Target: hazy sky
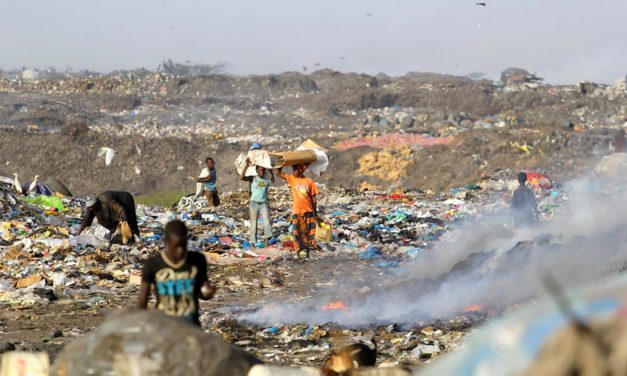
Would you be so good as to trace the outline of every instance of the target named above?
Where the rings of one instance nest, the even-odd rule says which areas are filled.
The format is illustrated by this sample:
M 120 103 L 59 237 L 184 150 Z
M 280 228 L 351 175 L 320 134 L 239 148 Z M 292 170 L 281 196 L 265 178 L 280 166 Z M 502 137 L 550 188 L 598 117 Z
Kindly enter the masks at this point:
M 210 63 L 224 61 L 229 63 L 228 71 L 236 74 L 257 73 L 274 73 L 289 70 L 302 70 L 303 65 L 313 69 L 315 64 L 336 70 L 397 75 L 410 71 L 427 71 L 458 74 L 484 72 L 494 77 L 509 66 L 523 67 L 544 77 L 551 82 L 575 82 L 586 79 L 601 82 L 612 82 L 627 73 L 627 0 L 487 0 L 487 7 L 475 6 L 476 0 L 266 0 L 0 0 L 0 68 L 30 67 L 85 68 L 101 71 L 142 67 L 154 68 L 164 59 Z

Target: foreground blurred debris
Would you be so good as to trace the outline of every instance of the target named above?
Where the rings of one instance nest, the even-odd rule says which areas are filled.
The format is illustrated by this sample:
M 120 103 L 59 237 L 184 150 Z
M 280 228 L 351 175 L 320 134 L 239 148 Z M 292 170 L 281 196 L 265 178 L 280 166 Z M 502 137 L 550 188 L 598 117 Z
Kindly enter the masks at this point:
M 84 336 L 67 346 L 54 363 L 51 374 L 60 376 L 69 375 L 115 374 L 120 375 L 220 375 L 246 376 L 252 366 L 261 362 L 253 356 L 213 335 L 208 335 L 190 324 L 179 319 L 172 318 L 155 311 L 143 311 L 112 315 L 94 332 Z
M 479 372 L 485 376 L 518 374 L 533 375 L 621 375 L 625 373 L 627 363 L 624 350 L 627 343 L 627 333 L 623 314 L 626 304 L 627 279 L 624 274 L 611 278 L 601 285 L 594 285 L 575 291 L 568 291 L 573 305 L 573 311 L 589 328 L 589 332 L 582 332 L 575 322 L 558 310 L 555 300 L 549 297 L 536 302 L 521 310 L 504 318 L 489 324 L 468 338 L 464 347 L 441 362 L 425 370 L 421 375 L 438 375 L 475 374 Z
M 2 354 L 0 361 L 0 376 L 48 376 L 50 367 L 48 354 L 44 352 L 28 352 L 23 351 L 19 352 L 7 352 Z

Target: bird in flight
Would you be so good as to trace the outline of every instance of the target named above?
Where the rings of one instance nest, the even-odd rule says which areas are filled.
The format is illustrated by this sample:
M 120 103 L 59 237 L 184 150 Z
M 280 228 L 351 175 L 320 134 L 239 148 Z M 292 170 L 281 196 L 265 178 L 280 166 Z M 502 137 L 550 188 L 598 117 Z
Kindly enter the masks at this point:
M 367 13 L 366 16 L 372 18 L 373 16 L 373 14 L 371 13 Z
M 321 65 L 320 62 L 317 62 L 313 65 L 317 67 Z
M 107 147 L 101 147 L 99 150 L 98 155 L 99 157 L 104 156 L 105 156 L 105 161 L 106 167 L 110 165 L 113 159 L 113 158 L 117 153 L 114 149 Z
M 487 7 L 487 3 L 485 2 L 478 2 L 474 5 L 481 6 Z

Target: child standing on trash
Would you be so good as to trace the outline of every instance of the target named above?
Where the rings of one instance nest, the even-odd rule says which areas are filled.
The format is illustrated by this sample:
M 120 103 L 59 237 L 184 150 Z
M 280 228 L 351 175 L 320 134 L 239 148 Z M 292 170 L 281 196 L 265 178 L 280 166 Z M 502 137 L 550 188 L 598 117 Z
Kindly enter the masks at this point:
M 278 169 L 277 175 L 288 182 L 291 188 L 293 203 L 293 212 L 292 219 L 295 249 L 299 257 L 304 256 L 309 258 L 309 251 L 319 249 L 315 239 L 316 224 L 320 221 L 318 217 L 316 197 L 319 192 L 313 180 L 304 176 L 304 173 L 308 166 L 307 164 L 299 164 L 293 166 L 294 175 L 292 175 L 282 172 L 282 168 Z
M 249 153 L 256 150 L 262 150 L 264 146 L 259 143 L 253 143 L 250 147 L 249 149 Z M 269 173 L 271 183 L 275 183 L 275 178 L 272 169 L 265 169 L 266 172 Z M 252 187 L 252 181 L 248 179 L 249 183 L 249 194 L 252 194 L 252 190 L 251 185 Z M 264 174 L 263 177 L 266 178 L 266 174 Z
M 197 182 L 203 184 L 202 191 L 208 202 L 208 203 L 214 207 L 220 206 L 220 202 L 219 195 L 217 189 L 217 174 L 215 168 L 215 162 L 213 158 L 209 157 L 206 160 L 206 168 L 202 171 L 200 176 Z
M 268 196 L 268 188 L 272 181 L 265 177 L 266 173 L 266 169 L 256 165 L 256 176 L 245 176 L 246 171 L 251 164 L 250 160 L 246 158 L 246 166 L 243 170 L 240 176 L 241 180 L 249 182 L 251 195 L 249 204 L 250 218 L 250 225 L 249 240 L 252 245 L 258 247 L 265 247 L 267 243 L 261 242 L 257 243 L 257 226 L 259 215 L 263 221 L 264 233 L 264 238 L 269 246 L 276 243 L 276 239 L 273 238 L 271 222 L 269 213 Z
M 168 315 L 182 317 L 199 326 L 199 299 L 208 300 L 215 294 L 215 287 L 208 282 L 207 275 L 207 265 L 205 257 L 200 253 L 187 253 L 187 229 L 184 223 L 175 219 L 167 224 L 165 230 L 165 240 L 166 250 L 148 259 L 143 268 L 139 299 L 137 306 L 142 310 L 147 308 L 151 286 L 155 286 L 157 309 Z

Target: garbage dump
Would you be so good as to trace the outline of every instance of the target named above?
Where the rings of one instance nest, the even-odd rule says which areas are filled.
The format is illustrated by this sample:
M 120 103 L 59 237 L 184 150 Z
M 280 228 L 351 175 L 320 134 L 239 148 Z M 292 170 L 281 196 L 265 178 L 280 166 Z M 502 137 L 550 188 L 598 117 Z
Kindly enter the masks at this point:
M 626 261 L 616 249 L 622 238 L 615 229 L 621 226 L 620 210 L 612 212 L 624 194 L 617 184 L 592 178 L 561 185 L 544 173 L 529 172 L 543 223 L 542 231 L 514 231 L 507 213 L 507 195 L 514 184 L 512 171 L 500 171 L 479 182 L 438 194 L 431 192 L 364 192 L 321 186 L 320 215 L 329 225 L 330 239 L 305 263 L 296 260 L 290 226 L 289 190 L 283 185 L 269 190 L 276 244 L 257 247 L 247 242 L 248 218 L 245 207 L 249 197 L 246 191 L 226 193 L 220 210 L 208 208 L 205 197 L 190 196 L 182 198 L 176 207 L 168 209 L 137 206 L 142 243 L 128 246 L 116 244 L 107 250 L 106 230 L 96 225 L 79 236 L 73 236 L 84 210 L 84 202 L 79 198 L 61 197 L 61 207 L 13 195 L 10 184 L 2 184 L 2 231 L 0 301 L 6 318 L 1 323 L 7 350 L 47 351 L 58 366 L 59 351 L 96 328 L 106 310 L 131 308 L 136 298 L 143 260 L 162 248 L 164 224 L 175 218 L 185 221 L 191 231 L 189 250 L 202 253 L 210 265 L 210 278 L 219 288 L 215 300 L 201 304 L 201 327 L 250 352 L 266 364 L 320 368 L 334 349 L 372 339 L 378 344 L 377 364 L 411 363 L 415 367 L 433 361 L 459 347 L 469 329 L 508 310 L 542 290 L 536 279 L 518 279 L 531 276 L 536 259 L 548 267 L 560 265 L 555 273 L 562 278 L 565 271 L 580 279 L 590 280 L 606 273 L 616 273 Z M 46 322 L 32 338 L 31 343 L 20 334 L 33 319 Z M 598 248 L 599 238 L 604 239 L 603 253 L 585 257 L 591 248 Z M 582 211 L 595 220 L 595 226 L 578 221 Z M 570 251 L 570 262 L 563 259 L 564 250 Z M 585 234 L 588 243 L 571 234 Z M 573 242 L 580 243 L 575 253 Z M 574 200 L 580 207 L 569 205 Z
M 60 197 L 60 206 L 32 198 L 19 198 L 12 194 L 8 184 L 2 185 L 4 211 L 1 255 L 0 304 L 16 319 L 1 322 L 11 348 L 48 350 L 53 360 L 61 346 L 95 328 L 105 310 L 131 308 L 136 300 L 143 260 L 162 248 L 164 223 L 176 218 L 184 220 L 190 229 L 189 250 L 203 254 L 210 266 L 210 279 L 219 288 L 215 300 L 202 304 L 201 327 L 251 352 L 267 363 L 319 367 L 332 349 L 374 335 L 379 346 L 379 362 L 428 362 L 454 349 L 461 343 L 467 329 L 484 321 L 489 315 L 485 309 L 472 309 L 459 312 L 442 321 L 425 317 L 409 325 L 398 326 L 391 321 L 379 320 L 348 327 L 332 323 L 305 320 L 298 316 L 275 318 L 276 323 L 268 325 L 240 319 L 248 312 L 254 315 L 264 301 L 290 300 L 300 294 L 304 297 L 329 288 L 341 291 L 348 279 L 365 281 L 357 293 L 366 294 L 376 286 L 369 285 L 403 273 L 405 262 L 431 252 L 440 239 L 469 216 L 481 214 L 481 208 L 507 206 L 502 197 L 513 174 L 505 172 L 480 182 L 484 189 L 478 184 L 457 188 L 443 194 L 407 192 L 364 192 L 321 186 L 320 215 L 328 225 L 326 235 L 319 235 L 321 250 L 312 253 L 310 263 L 297 264 L 290 221 L 289 189 L 284 186 L 270 187 L 269 194 L 273 230 L 279 240 L 276 244 L 256 247 L 248 242 L 247 191 L 225 193 L 219 210 L 209 209 L 205 197 L 186 196 L 172 209 L 137 206 L 141 236 L 140 244 L 128 245 L 114 244 L 108 250 L 107 231 L 98 224 L 74 237 L 84 211 L 84 202 L 81 198 Z M 48 322 L 35 345 L 18 341 L 20 329 L 27 325 L 21 312 L 35 312 L 29 318 L 44 317 Z M 562 191 L 538 189 L 543 218 L 549 218 L 563 199 Z M 321 313 L 351 312 L 354 308 L 344 295 L 333 301 L 326 301 L 312 308 Z M 70 313 L 88 326 L 79 327 L 64 319 Z M 510 226 L 503 217 L 503 226 Z
M 219 166 L 228 166 L 253 143 L 261 143 L 267 151 L 293 151 L 309 137 L 326 149 L 329 159 L 337 162 L 319 180 L 333 186 L 386 188 L 391 183 L 396 188 L 441 191 L 475 182 L 494 169 L 543 169 L 564 181 L 584 172 L 589 161 L 601 156 L 609 147 L 605 130 L 621 130 L 627 120 L 624 99 L 627 93 L 624 77 L 612 85 L 600 85 L 591 93 L 581 93 L 578 85 L 541 85 L 532 90 L 517 91 L 487 80 L 475 81 L 467 78 L 415 73 L 392 78 L 337 72 L 325 69 L 308 74 L 290 73 L 245 77 L 218 74 L 207 76 L 178 76 L 164 72 L 140 71 L 85 75 L 71 73 L 44 75 L 36 80 L 23 80 L 21 74 L 2 74 L 0 80 L 0 124 L 0 148 L 7 157 L 0 165 L 0 175 L 11 176 L 18 171 L 21 180 L 27 181 L 43 171 L 54 171 L 54 178 L 72 189 L 66 192 L 84 196 L 106 187 L 137 192 L 191 191 L 200 166 L 208 156 L 214 156 Z M 373 151 L 393 155 L 392 161 L 400 161 L 396 181 L 381 180 L 376 168 L 363 168 L 357 161 Z M 97 158 L 99 149 L 115 146 L 116 155 L 104 174 L 94 172 L 103 169 L 103 158 Z M 238 175 L 234 172 L 220 177 L 226 191 L 238 190 Z M 522 87 L 538 83 L 524 81 L 536 75 L 515 70 L 523 80 Z M 392 149 L 408 148 L 412 153 L 396 155 Z M 45 179 L 41 180 L 52 189 L 63 190 Z M 23 153 L 24 150 L 48 150 L 44 153 Z M 111 181 L 121 182 L 119 187 L 111 187 Z M 63 156 L 55 161 L 50 155 Z
M 349 74 L 323 70 L 309 74 L 290 73 L 249 77 L 222 75 L 185 77 L 153 72 L 33 79 L 33 75 L 0 78 L 0 146 L 4 159 L 0 167 L 0 203 L 0 347 L 3 366 L 28 362 L 42 372 L 51 361 L 57 367 L 74 352 L 109 328 L 103 320 L 109 312 L 136 307 L 146 260 L 164 250 L 166 223 L 179 218 L 189 228 L 188 249 L 207 260 L 209 281 L 218 288 L 214 299 L 200 303 L 200 325 L 205 332 L 216 335 L 263 361 L 249 372 L 319 374 L 332 355 L 361 344 L 376 350 L 376 368 L 350 369 L 350 374 L 404 374 L 420 372 L 465 349 L 467 334 L 474 328 L 540 299 L 542 275 L 549 271 L 569 290 L 580 284 L 614 276 L 624 270 L 624 191 L 618 181 L 624 174 L 625 159 L 617 153 L 624 145 L 627 87 L 623 78 L 612 85 L 541 85 L 537 76 L 516 70 L 507 84 L 417 73 L 395 78 Z M 233 164 L 239 154 L 252 157 L 251 145 L 261 143 L 273 167 L 289 164 L 283 152 L 306 154 L 310 175 L 320 190 L 317 203 L 322 221 L 314 233 L 318 248 L 307 258 L 297 259 L 289 189 L 278 180 L 269 186 L 268 201 L 273 238 L 251 243 L 249 207 L 251 196 Z M 86 197 L 108 189 L 123 189 L 141 195 L 175 194 L 178 204 L 136 205 L 140 235 L 135 243 L 110 245 L 108 230 L 95 224 L 76 236 L 85 213 Z M 509 207 L 518 172 L 525 171 L 539 211 L 539 225 L 521 229 L 514 228 Z M 207 156 L 216 159 L 221 205 L 211 208 L 203 195 L 191 195 Z M 137 359 L 130 350 L 116 360 L 132 367 L 153 367 L 165 358 Z M 44 177 L 29 189 L 41 171 L 54 171 L 56 182 Z M 599 160 L 592 178 L 578 178 Z M 516 338 L 492 337 L 492 343 L 512 343 Z M 121 364 L 101 357 L 103 368 Z M 588 354 L 585 345 L 566 354 Z M 177 339 L 186 331 L 177 329 L 168 338 Z M 614 329 L 612 321 L 595 324 Z M 15 189 L 14 173 L 23 182 Z M 37 189 L 43 183 L 53 193 Z M 23 150 L 42 150 L 46 153 L 27 153 Z M 555 347 L 546 346 L 549 359 Z M 259 219 L 257 229 L 269 224 Z

